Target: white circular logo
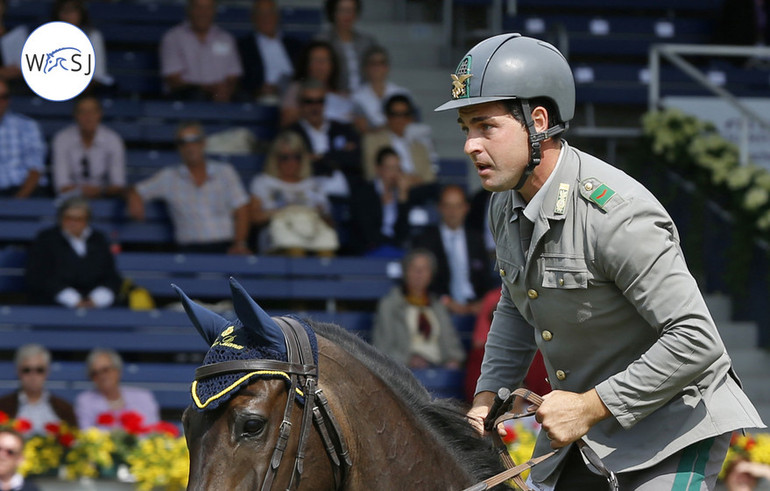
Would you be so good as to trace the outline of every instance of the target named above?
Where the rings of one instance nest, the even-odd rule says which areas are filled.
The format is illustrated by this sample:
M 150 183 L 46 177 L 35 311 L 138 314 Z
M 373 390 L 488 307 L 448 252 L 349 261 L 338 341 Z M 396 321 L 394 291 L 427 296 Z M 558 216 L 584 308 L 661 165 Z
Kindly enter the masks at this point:
M 93 78 L 94 60 L 94 52 L 92 44 L 86 34 L 76 26 L 65 22 L 49 22 L 35 29 L 27 39 L 22 51 L 21 58 L 22 74 L 28 86 L 40 97 L 53 101 L 64 101 L 76 97 L 87 87 Z

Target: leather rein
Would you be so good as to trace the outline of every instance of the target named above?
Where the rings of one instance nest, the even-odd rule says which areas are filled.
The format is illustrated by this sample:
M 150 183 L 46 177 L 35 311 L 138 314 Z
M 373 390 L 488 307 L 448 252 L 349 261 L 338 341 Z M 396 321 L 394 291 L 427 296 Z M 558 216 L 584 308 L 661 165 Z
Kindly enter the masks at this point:
M 322 440 L 334 470 L 335 489 L 339 489 L 352 465 L 352 461 L 338 423 L 331 410 L 322 389 L 318 385 L 318 368 L 314 361 L 313 352 L 307 333 L 299 321 L 289 317 L 272 317 L 283 332 L 286 342 L 288 362 L 276 360 L 235 360 L 204 365 L 196 369 L 195 376 L 196 380 L 224 373 L 260 370 L 272 370 L 286 372 L 290 377 L 290 386 L 279 434 L 261 489 L 263 491 L 269 491 L 284 455 L 292 428 L 291 417 L 297 393 L 301 393 L 304 399 L 297 452 L 288 490 L 296 489 L 299 485 L 304 466 L 305 450 L 312 420 Z
M 537 409 L 543 401 L 542 397 L 529 390 L 521 388 L 517 389 L 512 392 L 506 388 L 502 388 L 498 392 L 484 424 L 486 430 L 491 432 L 496 449 L 504 465 L 506 470 L 464 490 L 465 491 L 480 491 L 492 488 L 510 479 L 523 491 L 530 491 L 521 474 L 537 464 L 553 456 L 555 451 L 533 458 L 524 463 L 516 465 L 508 452 L 507 447 L 496 430 L 497 426 L 506 421 L 534 415 Z M 615 473 L 607 468 L 593 449 L 592 450 L 582 438 L 575 442 L 590 464 L 602 475 L 608 480 L 609 491 L 618 491 L 618 482 Z M 511 412 L 505 412 L 511 407 L 516 396 L 521 397 L 531 404 L 526 412 L 515 414 Z

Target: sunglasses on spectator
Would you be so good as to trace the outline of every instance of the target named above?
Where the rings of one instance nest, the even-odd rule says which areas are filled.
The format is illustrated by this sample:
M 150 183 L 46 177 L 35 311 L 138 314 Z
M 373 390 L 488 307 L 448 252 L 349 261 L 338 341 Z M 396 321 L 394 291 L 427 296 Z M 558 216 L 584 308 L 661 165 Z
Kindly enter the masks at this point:
M 27 374 L 33 373 L 40 374 L 45 374 L 47 370 L 47 368 L 42 366 L 39 366 L 35 367 L 22 367 L 20 370 L 21 373 L 26 375 Z
M 201 134 L 191 134 L 178 137 L 177 136 L 176 143 L 180 145 L 188 143 L 195 143 L 202 142 L 205 138 L 205 136 Z
M 396 111 L 392 112 L 388 112 L 390 113 L 386 114 L 390 117 L 408 117 L 412 116 L 412 112 L 410 111 Z
M 0 447 L 0 454 L 4 453 L 11 457 L 14 457 L 19 455 L 21 451 L 21 450 L 2 447 Z
M 278 154 L 276 159 L 280 162 L 292 161 L 296 161 L 301 160 L 302 156 L 300 153 L 291 153 L 287 154 Z
M 101 367 L 103 368 L 93 369 L 89 371 L 89 376 L 93 378 L 97 376 L 106 374 L 114 370 L 116 368 L 114 367 Z
M 313 104 L 322 104 L 325 102 L 325 98 L 302 98 L 301 101 L 304 104 L 310 105 Z

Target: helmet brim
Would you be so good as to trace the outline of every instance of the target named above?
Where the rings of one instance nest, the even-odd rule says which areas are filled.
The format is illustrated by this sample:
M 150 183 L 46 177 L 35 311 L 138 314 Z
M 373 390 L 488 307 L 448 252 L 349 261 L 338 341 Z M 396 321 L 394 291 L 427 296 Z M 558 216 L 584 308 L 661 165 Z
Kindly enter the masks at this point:
M 486 96 L 482 97 L 474 97 L 451 100 L 441 105 L 434 109 L 434 112 L 438 112 L 455 109 L 459 109 L 464 107 L 503 100 L 515 99 L 518 97 L 512 96 Z

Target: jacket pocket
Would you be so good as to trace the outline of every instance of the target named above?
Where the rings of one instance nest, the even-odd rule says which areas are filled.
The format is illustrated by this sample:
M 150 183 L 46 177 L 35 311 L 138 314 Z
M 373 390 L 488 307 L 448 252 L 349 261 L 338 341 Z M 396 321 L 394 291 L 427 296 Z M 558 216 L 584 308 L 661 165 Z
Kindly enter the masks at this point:
M 589 271 L 586 264 L 585 257 L 567 256 L 548 254 L 544 254 L 540 259 L 543 273 L 542 286 L 546 288 L 567 289 L 586 289 L 588 286 L 588 282 L 592 275 Z
M 513 284 L 519 275 L 521 267 L 513 262 L 502 258 L 498 256 L 495 267 L 500 278 L 504 284 Z

